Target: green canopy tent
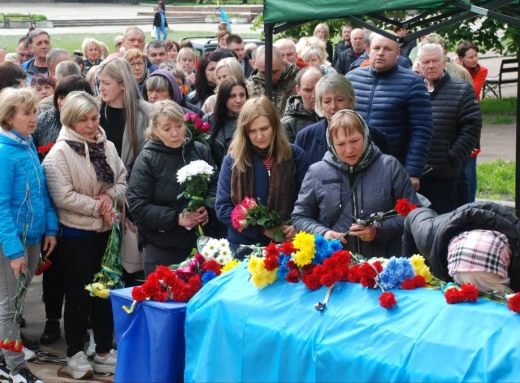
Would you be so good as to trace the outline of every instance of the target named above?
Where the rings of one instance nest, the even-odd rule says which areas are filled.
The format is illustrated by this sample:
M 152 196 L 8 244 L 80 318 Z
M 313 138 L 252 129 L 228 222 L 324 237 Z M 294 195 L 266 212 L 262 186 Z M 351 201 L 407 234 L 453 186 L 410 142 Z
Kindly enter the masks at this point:
M 266 96 L 271 97 L 272 93 L 271 73 L 272 69 L 272 51 L 273 35 L 307 22 L 335 18 L 344 18 L 375 32 L 398 42 L 402 43 L 456 24 L 468 19 L 482 16 L 497 19 L 520 29 L 520 15 L 509 7 L 514 4 L 518 4 L 519 0 L 476 0 L 471 2 L 461 1 L 417 0 L 366 0 L 362 1 L 346 0 L 300 0 L 296 1 L 282 0 L 264 0 L 264 26 L 266 53 L 265 61 L 266 67 L 265 90 Z M 403 26 L 408 29 L 417 29 L 418 31 L 400 38 L 362 20 L 363 15 L 393 25 Z M 411 10 L 419 10 L 419 14 L 404 21 L 395 20 L 385 16 L 384 11 Z M 517 102 L 516 151 L 516 160 L 518 165 L 520 159 L 520 102 Z M 516 213 L 520 218 L 520 166 L 516 166 Z M 517 86 L 517 100 L 520 100 L 520 86 Z M 520 65 L 520 51 L 517 51 L 517 58 Z M 517 77 L 520 79 L 520 69 Z

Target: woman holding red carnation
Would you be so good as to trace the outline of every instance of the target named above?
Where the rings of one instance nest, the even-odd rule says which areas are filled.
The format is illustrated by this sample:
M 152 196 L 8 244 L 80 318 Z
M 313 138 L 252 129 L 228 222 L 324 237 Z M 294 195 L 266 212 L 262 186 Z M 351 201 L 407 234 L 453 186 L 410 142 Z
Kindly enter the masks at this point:
M 520 223 L 515 215 L 501 205 L 485 202 L 475 202 L 461 207 L 450 213 L 439 215 L 431 209 L 419 208 L 409 213 L 405 221 L 403 240 L 403 256 L 410 256 L 419 252 L 431 265 L 433 276 L 447 282 L 452 280 L 461 285 L 469 282 L 482 292 L 496 291 L 501 293 L 520 292 Z
M 284 134 L 279 115 L 276 109 L 267 97 L 249 99 L 242 108 L 228 154 L 224 158 L 219 179 L 216 203 L 217 218 L 227 226 L 229 246 L 235 251 L 240 245 L 258 244 L 265 246 L 274 239 L 273 230 L 265 230 L 258 226 L 251 226 L 239 232 L 232 227 L 232 210 L 247 197 L 255 199 L 267 207 L 268 211 L 276 211 L 284 221 L 289 219 L 303 179 L 308 167 L 305 153 L 298 147 L 289 143 Z M 290 240 L 297 233 L 292 225 L 282 226 L 285 237 Z M 245 252 L 237 255 L 243 257 Z
M 405 199 L 414 204 L 420 204 L 408 175 L 402 166 L 394 157 L 382 154 L 378 147 L 371 142 L 369 129 L 362 117 L 352 110 L 345 109 L 338 112 L 332 117 L 327 134 L 328 150 L 323 159 L 311 167 L 304 180 L 292 217 L 296 230 L 323 236 L 328 239 L 340 239 L 351 252 L 359 253 L 368 258 L 375 257 L 388 257 L 401 253 L 401 239 L 405 217 L 398 215 L 384 220 L 384 223 L 376 222 L 371 225 L 365 225 L 361 222 L 374 213 L 387 212 L 393 209 L 398 199 Z M 349 236 L 344 236 L 347 231 Z

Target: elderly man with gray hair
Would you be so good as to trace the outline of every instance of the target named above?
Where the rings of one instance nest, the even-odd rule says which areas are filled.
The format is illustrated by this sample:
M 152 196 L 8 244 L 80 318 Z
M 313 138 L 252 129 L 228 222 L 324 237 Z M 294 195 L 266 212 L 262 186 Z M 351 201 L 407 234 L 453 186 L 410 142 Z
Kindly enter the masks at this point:
M 283 38 L 276 41 L 273 45 L 275 47 L 279 50 L 285 62 L 291 63 L 296 65 L 298 57 L 297 52 L 296 44 L 291 40 L 286 38 Z
M 431 204 L 430 208 L 439 214 L 451 212 L 457 208 L 457 179 L 462 170 L 463 162 L 471 153 L 473 149 L 479 142 L 482 125 L 481 111 L 472 86 L 467 82 L 461 79 L 450 75 L 446 70 L 446 58 L 443 48 L 438 44 L 423 44 L 419 47 L 418 60 L 423 77 L 431 99 L 433 119 L 433 134 L 427 162 L 432 171 L 424 175 L 421 181 L 420 192 L 430 200 Z
M 49 77 L 56 78 L 56 68 L 58 64 L 64 61 L 70 61 L 70 56 L 68 52 L 64 49 L 60 48 L 54 48 L 49 51 L 46 58 L 46 63 L 48 70 Z
M 51 48 L 50 35 L 45 31 L 37 29 L 29 33 L 29 48 L 34 57 L 31 59 L 23 63 L 22 68 L 27 73 L 26 82 L 27 86 L 29 86 L 34 74 L 48 74 L 48 70 L 46 58 Z

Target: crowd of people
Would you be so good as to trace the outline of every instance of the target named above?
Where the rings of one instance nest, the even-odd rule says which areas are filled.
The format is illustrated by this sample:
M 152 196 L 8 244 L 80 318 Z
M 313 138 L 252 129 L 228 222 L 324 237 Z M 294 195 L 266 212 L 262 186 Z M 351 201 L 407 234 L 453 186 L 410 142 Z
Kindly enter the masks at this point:
M 146 44 L 144 31 L 132 26 L 114 41 L 115 54 L 103 43 L 87 37 L 81 46 L 82 57 L 52 46 L 50 33 L 36 29 L 20 40 L 15 54 L 7 54 L 0 66 L 0 166 L 5 177 L 0 187 L 0 253 L 4 267 L 0 268 L 0 338 L 5 339 L 15 314 L 14 297 L 18 273 L 26 273 L 29 283 L 41 254 L 54 262 L 43 275 L 43 291 L 47 321 L 40 343 L 51 344 L 61 336 L 60 322 L 63 304 L 68 373 L 75 379 L 91 377 L 94 372 L 114 372 L 118 354 L 112 345 L 113 322 L 110 301 L 91 297 L 84 288 L 98 271 L 113 224 L 119 219 L 114 210 L 116 200 L 138 228 L 144 273 L 123 273 L 127 286 L 135 285 L 159 265 L 173 265 L 185 259 L 196 245 L 196 226 L 204 224 L 208 235 L 227 238 L 235 251 L 242 245 L 271 243 L 275 238 L 273 230 L 254 225 L 239 232 L 232 225 L 231 212 L 246 197 L 255 198 L 288 223 L 280 228 L 288 240 L 301 230 L 343 242 L 345 249 L 368 256 L 387 257 L 429 247 L 415 237 L 414 227 L 425 224 L 419 214 L 405 227 L 405 218 L 397 215 L 383 223 L 363 224 L 371 214 L 391 210 L 398 199 L 405 198 L 439 217 L 475 200 L 476 182 L 475 168 L 482 125 L 479 100 L 487 70 L 478 63 L 478 47 L 469 41 L 461 44 L 454 59 L 447 58 L 447 43 L 439 34 L 429 34 L 418 44 L 401 45 L 384 36 L 346 24 L 342 28 L 342 40 L 333 49 L 327 24 L 317 24 L 313 36 L 275 41 L 272 58 L 273 100 L 264 97 L 266 47 L 246 44 L 241 37 L 224 29 L 218 32 L 218 50 L 199 56 L 189 42 L 162 41 L 167 27 L 162 7 L 155 16 L 157 39 Z M 194 160 L 203 160 L 215 168 L 207 194 L 216 201 L 193 212 L 182 213 L 189 201 L 177 197 L 186 187 L 177 181 L 177 171 Z M 16 382 L 42 382 L 29 371 L 22 355 L 6 350 L 0 350 L 0 377 Z M 206 145 L 194 139 L 186 124 L 186 113 L 194 113 L 210 125 Z M 85 353 L 84 338 L 90 323 L 96 345 Z M 403 36 L 407 31 L 397 27 L 393 33 Z M 402 232 L 408 234 L 403 251 Z M 444 259 L 442 273 L 448 273 Z

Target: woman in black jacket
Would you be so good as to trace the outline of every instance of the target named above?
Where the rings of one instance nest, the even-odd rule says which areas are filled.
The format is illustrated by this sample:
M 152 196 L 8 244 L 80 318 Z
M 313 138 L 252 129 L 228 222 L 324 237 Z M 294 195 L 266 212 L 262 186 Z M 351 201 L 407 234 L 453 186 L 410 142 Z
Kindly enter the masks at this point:
M 244 82 L 231 78 L 222 81 L 219 87 L 216 103 L 215 111 L 209 113 L 204 116 L 203 120 L 210 123 L 209 140 L 212 155 L 216 165 L 220 169 L 221 165 L 231 143 L 235 130 L 239 114 L 248 97 L 248 92 Z
M 130 211 L 138 226 L 143 253 L 144 270 L 146 276 L 155 270 L 158 265 L 169 265 L 182 262 L 196 245 L 196 230 L 191 230 L 198 225 L 206 225 L 208 221 L 208 211 L 203 207 L 194 212 L 182 213 L 188 202 L 185 198 L 176 198 L 185 190 L 185 186 L 177 182 L 177 171 L 194 160 L 204 160 L 213 167 L 213 162 L 208 149 L 201 144 L 192 140 L 185 124 L 184 113 L 180 106 L 169 99 L 152 104 L 150 126 L 146 133 L 149 140 L 136 160 L 131 176 L 127 196 Z M 215 170 L 207 197 L 216 196 L 217 174 Z
M 477 279 L 467 273 L 463 283 L 470 282 L 482 291 L 488 290 L 485 286 L 494 285 L 494 289 L 503 290 L 508 287 L 515 292 L 520 292 L 520 222 L 518 218 L 503 206 L 497 204 L 484 202 L 475 202 L 461 207 L 450 213 L 439 215 L 430 209 L 420 208 L 413 210 L 407 217 L 405 221 L 403 239 L 403 256 L 410 256 L 417 253 L 422 254 L 431 265 L 433 276 L 445 281 L 452 281 L 453 267 L 449 259 L 453 255 L 453 251 L 449 251 L 450 243 L 455 238 L 463 233 L 478 230 L 483 230 L 497 232 L 506 236 L 510 254 L 508 265 L 504 264 L 503 267 L 507 267 L 507 276 L 509 280 L 509 286 L 505 283 L 496 284 L 497 278 L 492 276 L 490 284 L 490 276 L 482 275 Z M 475 255 L 477 260 L 481 257 L 481 265 L 490 265 L 496 263 L 485 260 L 498 259 L 493 255 L 494 251 L 490 249 L 484 258 L 481 253 Z M 453 277 L 457 280 L 457 276 Z

